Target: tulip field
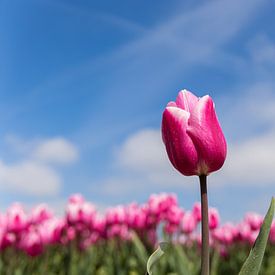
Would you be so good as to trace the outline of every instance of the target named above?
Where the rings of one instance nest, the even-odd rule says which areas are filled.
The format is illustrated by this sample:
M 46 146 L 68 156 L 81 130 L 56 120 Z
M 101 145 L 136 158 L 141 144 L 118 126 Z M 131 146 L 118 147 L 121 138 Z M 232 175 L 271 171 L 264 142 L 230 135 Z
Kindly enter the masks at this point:
M 46 205 L 41 204 L 26 213 L 22 205 L 16 203 L 10 206 L 5 213 L 0 215 L 0 274 L 7 275 L 35 274 L 86 275 L 90 274 L 101 275 L 140 275 L 144 274 L 155 275 L 209 275 L 230 274 L 249 275 L 275 275 L 275 223 L 273 219 L 275 203 L 273 198 L 265 218 L 255 213 L 246 213 L 242 221 L 236 223 L 226 222 L 221 224 L 218 209 L 208 207 L 207 188 L 207 176 L 223 167 L 227 152 L 227 144 L 216 116 L 214 103 L 209 95 L 199 98 L 187 90 L 179 91 L 176 102 L 169 102 L 163 113 L 162 126 L 162 136 L 169 159 L 174 167 L 185 176 L 197 175 L 199 179 L 201 195 L 201 202 L 195 203 L 191 210 L 183 209 L 178 203 L 176 195 L 168 194 L 151 195 L 145 204 L 132 203 L 128 205 L 121 205 L 107 209 L 104 213 L 99 212 L 95 205 L 87 201 L 79 194 L 72 195 L 69 199 L 63 215 L 59 217 L 54 215 Z
M 151 195 L 147 202 L 143 204 L 132 203 L 128 205 L 121 205 L 107 209 L 103 214 L 96 210 L 96 206 L 86 200 L 79 194 L 74 195 L 69 198 L 63 217 L 54 216 L 51 210 L 44 204 L 38 205 L 26 214 L 22 205 L 16 203 L 10 206 L 0 217 L 0 274 L 8 275 L 13 274 L 98 274 L 105 275 L 118 274 L 146 274 L 146 263 L 150 255 L 161 241 L 167 241 L 171 243 L 167 253 L 154 267 L 155 274 L 200 274 L 200 247 L 201 243 L 200 230 L 201 212 L 200 203 L 195 203 L 192 209 L 188 210 L 181 208 L 178 203 L 176 195 L 163 193 L 158 195 Z M 218 209 L 209 207 L 210 257 L 211 274 L 237 274 L 249 251 L 258 233 L 264 217 L 254 213 L 246 213 L 242 221 L 235 224 L 228 222 L 221 224 Z M 275 224 L 273 220 L 265 255 L 260 274 L 275 275 Z

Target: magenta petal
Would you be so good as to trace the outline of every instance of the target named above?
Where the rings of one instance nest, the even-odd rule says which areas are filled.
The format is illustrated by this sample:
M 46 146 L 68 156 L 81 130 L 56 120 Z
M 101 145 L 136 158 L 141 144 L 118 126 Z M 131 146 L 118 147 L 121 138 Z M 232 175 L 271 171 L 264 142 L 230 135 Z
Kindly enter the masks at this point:
M 200 162 L 198 168 L 198 174 L 208 174 L 221 168 L 225 160 L 227 148 L 226 147 L 226 142 L 222 131 L 218 121 L 214 107 L 214 104 L 210 96 L 205 96 L 200 99 L 194 111 L 190 114 L 189 123 L 187 130 L 188 135 L 189 134 L 193 141 L 199 156 Z
M 185 175 L 193 175 L 197 174 L 197 168 L 198 158 L 197 153 L 191 138 L 187 135 L 186 130 L 188 122 L 189 113 L 179 108 L 175 107 L 166 107 L 166 108 L 163 114 L 162 125 L 162 134 L 163 140 L 165 144 L 169 159 L 175 168 Z
M 180 108 L 184 110 L 185 110 L 190 113 L 191 112 L 194 110 L 199 100 L 195 95 L 190 92 L 186 90 L 181 90 L 183 91 L 180 91 L 177 97 L 176 101 L 176 105 Z

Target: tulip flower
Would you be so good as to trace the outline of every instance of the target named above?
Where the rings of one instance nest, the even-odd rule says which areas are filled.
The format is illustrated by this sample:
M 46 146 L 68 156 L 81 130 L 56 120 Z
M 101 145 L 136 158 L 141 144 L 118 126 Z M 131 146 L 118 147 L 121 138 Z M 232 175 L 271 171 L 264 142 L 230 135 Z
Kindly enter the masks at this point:
M 207 175 L 221 168 L 225 160 L 226 154 L 226 142 L 217 118 L 213 101 L 210 96 L 206 95 L 200 99 L 187 90 L 179 91 L 178 97 L 175 102 L 169 102 L 163 114 L 162 127 L 162 135 L 169 159 L 175 168 L 184 175 L 188 176 L 195 175 Z
M 209 211 L 209 229 L 212 230 L 218 227 L 220 219 L 218 211 L 216 208 L 210 208 Z
M 202 252 L 201 275 L 209 275 L 209 236 L 208 213 L 208 204 L 207 193 L 206 176 L 215 171 L 219 170 L 222 166 L 225 160 L 227 148 L 225 139 L 217 118 L 213 101 L 211 97 L 207 95 L 199 98 L 187 90 L 184 90 L 179 92 L 175 102 L 169 102 L 163 113 L 162 126 L 162 136 L 168 156 L 173 166 L 181 173 L 187 176 L 198 175 L 200 179 L 201 197 L 202 231 Z

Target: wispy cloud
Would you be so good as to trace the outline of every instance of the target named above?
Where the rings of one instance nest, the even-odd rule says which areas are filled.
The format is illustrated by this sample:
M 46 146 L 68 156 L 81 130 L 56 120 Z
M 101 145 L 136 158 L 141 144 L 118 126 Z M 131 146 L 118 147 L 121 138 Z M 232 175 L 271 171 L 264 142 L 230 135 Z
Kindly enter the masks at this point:
M 82 6 L 81 3 L 71 3 L 63 1 L 57 1 L 45 0 L 40 2 L 44 5 L 49 6 L 52 8 L 57 9 L 63 12 L 66 12 L 72 15 L 86 20 L 86 22 L 90 22 L 94 23 L 96 21 L 101 24 L 106 24 L 113 28 L 117 28 L 125 31 L 137 33 L 145 31 L 143 26 L 123 17 L 100 10 L 95 10 L 86 6 Z
M 232 1 L 224 0 L 206 2 L 191 9 L 179 11 L 174 11 L 175 15 L 165 20 L 159 20 L 158 24 L 149 27 L 137 37 L 128 40 L 109 51 L 87 60 L 77 66 L 68 67 L 59 73 L 50 76 L 31 91 L 28 100 L 34 103 L 34 97 L 41 96 L 48 90 L 53 90 L 76 78 L 85 76 L 96 77 L 104 72 L 105 78 L 109 79 L 108 83 L 104 82 L 104 94 L 110 96 L 105 98 L 105 104 L 113 103 L 113 96 L 119 97 L 123 95 L 127 99 L 131 97 L 138 101 L 137 95 L 143 100 L 151 100 L 160 89 L 172 81 L 185 71 L 191 72 L 199 64 L 210 64 L 217 66 L 230 62 L 234 64 L 238 58 L 230 53 L 224 46 L 243 30 L 247 24 L 251 21 L 264 3 L 258 0 L 248 1 Z M 61 2 L 57 4 L 65 7 L 71 6 Z M 136 23 L 124 21 L 130 27 Z M 151 92 L 139 94 L 139 90 L 145 90 Z M 76 12 L 79 10 L 73 6 L 72 11 Z M 67 89 L 64 89 L 64 96 L 67 96 Z M 115 17 L 112 15 L 105 15 L 109 18 Z M 59 98 L 62 89 L 59 89 Z

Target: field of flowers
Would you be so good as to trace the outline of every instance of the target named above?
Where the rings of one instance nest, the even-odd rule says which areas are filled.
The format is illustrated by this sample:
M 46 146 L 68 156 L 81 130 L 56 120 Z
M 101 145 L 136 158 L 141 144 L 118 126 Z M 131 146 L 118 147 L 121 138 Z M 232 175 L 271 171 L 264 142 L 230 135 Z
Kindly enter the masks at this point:
M 180 207 L 174 194 L 167 194 L 151 195 L 147 202 L 141 205 L 134 203 L 127 205 L 120 205 L 106 210 L 104 214 L 97 211 L 96 206 L 86 200 L 81 195 L 77 194 L 70 197 L 63 217 L 54 216 L 47 205 L 41 204 L 26 213 L 21 205 L 16 203 L 10 206 L 0 217 L 0 274 L 103 274 L 126 274 L 145 274 L 147 259 L 160 241 L 165 240 L 173 243 L 166 254 L 155 267 L 156 274 L 200 274 L 200 246 L 201 242 L 199 228 L 201 217 L 200 203 L 195 203 L 191 210 L 185 210 Z M 255 213 L 247 213 L 242 221 L 237 224 L 227 223 L 221 224 L 218 210 L 214 208 L 209 208 L 209 219 L 211 254 L 211 274 L 237 274 L 247 256 L 264 218 Z M 273 221 L 268 244 L 260 274 L 269 275 L 275 274 L 275 222 Z

